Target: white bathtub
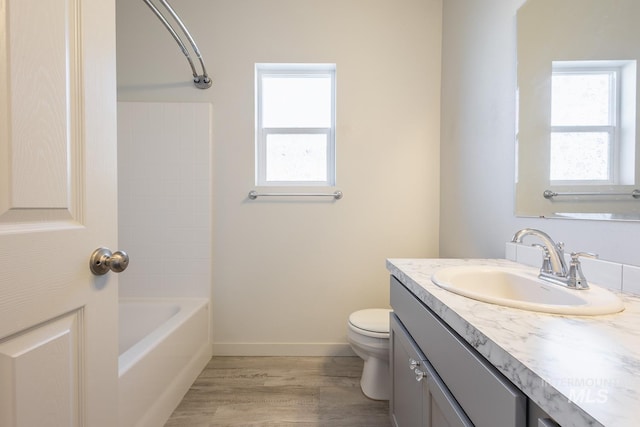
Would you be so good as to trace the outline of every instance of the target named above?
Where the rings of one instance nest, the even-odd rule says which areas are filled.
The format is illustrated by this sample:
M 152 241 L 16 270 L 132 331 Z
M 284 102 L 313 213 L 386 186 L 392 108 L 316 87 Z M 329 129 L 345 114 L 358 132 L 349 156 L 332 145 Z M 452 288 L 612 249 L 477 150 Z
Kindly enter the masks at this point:
M 209 342 L 209 307 L 207 299 L 126 298 L 120 300 L 119 332 L 119 427 L 162 427 L 198 375 L 211 357 L 211 346 Z

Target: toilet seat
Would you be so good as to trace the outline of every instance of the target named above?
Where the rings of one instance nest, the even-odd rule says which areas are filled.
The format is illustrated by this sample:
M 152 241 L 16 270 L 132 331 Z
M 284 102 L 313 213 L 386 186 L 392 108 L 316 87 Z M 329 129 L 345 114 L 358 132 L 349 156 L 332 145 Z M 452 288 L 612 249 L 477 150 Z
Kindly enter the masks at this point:
M 356 332 L 366 336 L 377 338 L 389 338 L 389 313 L 393 310 L 387 309 L 364 309 L 352 313 L 349 317 L 349 327 Z

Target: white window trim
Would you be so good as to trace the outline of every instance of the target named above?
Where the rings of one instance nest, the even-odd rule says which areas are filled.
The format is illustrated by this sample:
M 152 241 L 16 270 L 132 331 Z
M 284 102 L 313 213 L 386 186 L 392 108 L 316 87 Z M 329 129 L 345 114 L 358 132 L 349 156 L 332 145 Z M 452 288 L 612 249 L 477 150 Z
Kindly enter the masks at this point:
M 336 92 L 336 64 L 267 64 L 261 63 L 255 65 L 256 88 L 255 93 L 255 115 L 256 119 L 255 128 L 255 138 L 256 150 L 255 166 L 256 186 L 284 186 L 288 187 L 295 186 L 313 186 L 334 187 L 336 182 Z M 296 77 L 331 76 L 331 128 L 263 128 L 262 123 L 262 77 L 266 75 L 279 75 L 283 77 Z M 327 176 L 327 181 L 266 181 L 266 140 L 268 135 L 273 133 L 284 134 L 327 134 L 326 170 Z
M 609 101 L 610 116 L 608 125 L 599 125 L 551 126 L 551 133 L 609 133 L 609 164 L 608 179 L 604 180 L 551 180 L 552 185 L 592 185 L 617 184 L 621 182 L 620 172 L 621 168 L 620 161 L 621 144 L 620 139 L 620 122 L 619 118 L 622 106 L 621 102 L 622 70 L 626 62 L 622 61 L 553 61 L 553 74 L 601 74 L 606 73 L 610 75 L 609 81 L 611 86 Z

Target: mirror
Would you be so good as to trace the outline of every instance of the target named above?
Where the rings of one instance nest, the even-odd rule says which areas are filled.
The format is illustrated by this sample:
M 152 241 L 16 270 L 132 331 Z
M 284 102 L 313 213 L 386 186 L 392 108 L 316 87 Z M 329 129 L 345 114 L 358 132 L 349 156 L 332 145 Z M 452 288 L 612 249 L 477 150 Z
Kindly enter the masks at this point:
M 518 101 L 516 147 L 516 195 L 515 208 L 516 216 L 624 220 L 640 220 L 640 148 L 638 144 L 640 109 L 636 107 L 638 85 L 636 67 L 640 57 L 640 27 L 637 22 L 640 12 L 640 0 L 527 0 L 517 12 Z

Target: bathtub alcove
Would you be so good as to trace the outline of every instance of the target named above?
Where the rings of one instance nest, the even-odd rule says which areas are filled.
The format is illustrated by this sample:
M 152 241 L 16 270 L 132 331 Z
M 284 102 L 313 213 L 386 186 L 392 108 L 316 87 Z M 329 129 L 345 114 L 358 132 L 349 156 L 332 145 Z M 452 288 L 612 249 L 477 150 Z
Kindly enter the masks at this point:
M 209 303 L 207 299 L 180 299 L 126 298 L 120 300 L 119 315 L 120 328 L 119 383 L 119 426 L 162 426 L 171 414 L 193 382 L 211 357 L 211 347 L 208 342 Z
M 162 427 L 211 357 L 210 323 L 211 265 L 210 103 L 164 103 L 118 102 L 119 247 L 126 248 L 131 260 L 129 267 L 119 278 L 119 427 Z

